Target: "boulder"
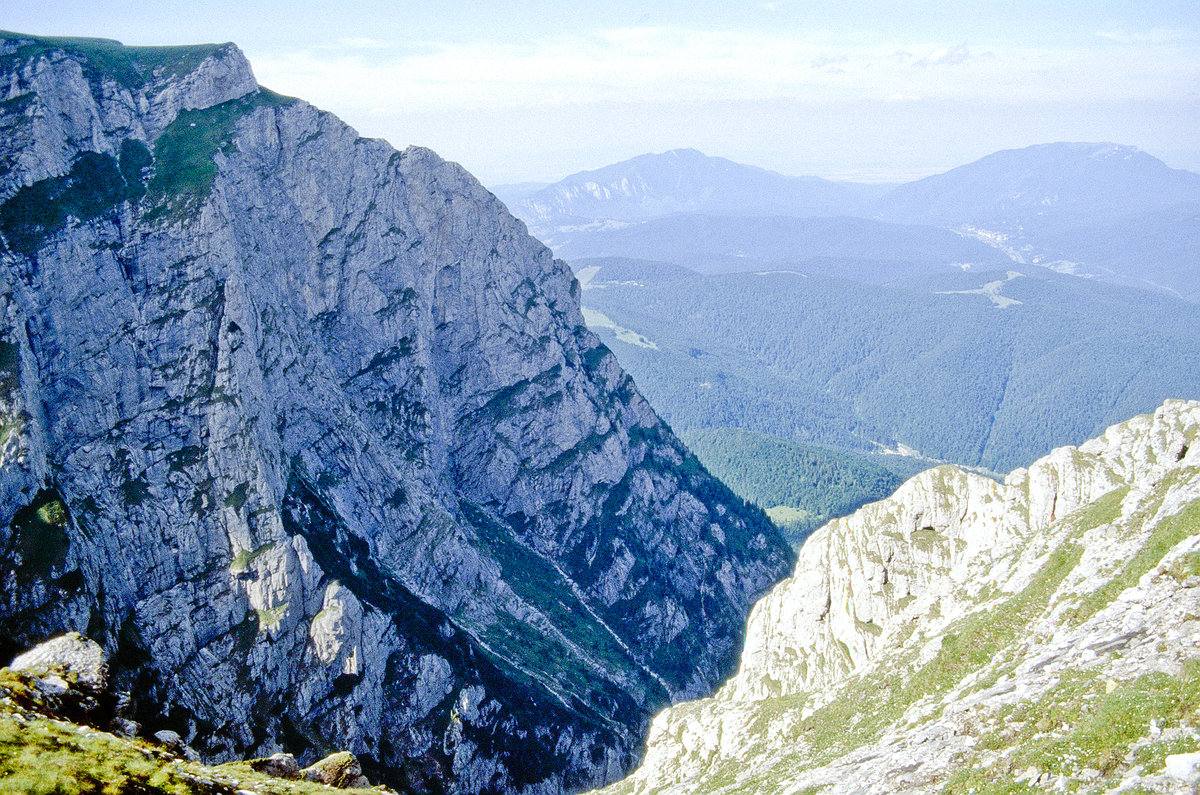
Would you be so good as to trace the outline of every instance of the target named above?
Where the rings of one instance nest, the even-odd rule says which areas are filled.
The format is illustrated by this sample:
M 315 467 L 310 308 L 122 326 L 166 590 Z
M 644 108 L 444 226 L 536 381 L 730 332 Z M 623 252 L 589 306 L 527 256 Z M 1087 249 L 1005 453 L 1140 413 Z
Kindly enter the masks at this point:
M 248 763 L 253 770 L 275 777 L 292 780 L 300 778 L 300 769 L 295 759 L 291 754 L 278 753 L 269 757 L 251 760 Z
M 116 717 L 108 724 L 107 728 L 111 733 L 131 738 L 137 736 L 141 730 L 141 725 L 135 721 L 121 717 Z
M 363 774 L 361 766 L 356 756 L 346 750 L 329 755 L 300 772 L 305 780 L 330 786 L 347 789 L 369 788 L 370 784 Z
M 170 730 L 160 730 L 153 735 L 154 739 L 165 746 L 178 755 L 189 761 L 198 762 L 200 758 L 198 753 L 188 745 L 178 733 Z
M 1200 752 L 1192 753 L 1175 754 L 1169 755 L 1165 758 L 1165 770 L 1168 776 L 1186 780 L 1193 780 L 1200 777 Z
M 101 693 L 106 689 L 108 671 L 106 654 L 99 644 L 74 631 L 51 639 L 16 657 L 8 667 L 13 670 L 27 672 L 60 687 L 76 687 L 89 691 L 92 696 Z

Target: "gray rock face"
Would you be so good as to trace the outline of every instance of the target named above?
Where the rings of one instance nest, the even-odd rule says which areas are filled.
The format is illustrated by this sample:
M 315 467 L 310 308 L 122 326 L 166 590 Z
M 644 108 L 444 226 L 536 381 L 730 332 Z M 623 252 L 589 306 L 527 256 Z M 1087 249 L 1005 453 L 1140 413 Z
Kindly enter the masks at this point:
M 583 323 L 571 274 L 462 169 L 421 148 L 398 152 L 306 104 L 258 88 L 243 57 L 231 46 L 138 49 L 92 40 L 44 40 L 6 34 L 0 47 L 0 263 L 0 641 L 12 650 L 68 629 L 84 631 L 108 649 L 117 688 L 134 693 L 134 717 L 151 731 L 172 729 L 210 761 L 293 752 L 305 765 L 334 747 L 355 753 L 371 779 L 430 792 L 556 792 L 612 780 L 631 764 L 650 714 L 672 700 L 705 693 L 733 669 L 745 615 L 754 599 L 789 568 L 789 554 L 769 523 L 702 471 Z
M 255 770 L 279 778 L 292 780 L 300 778 L 300 769 L 294 757 L 290 754 L 278 753 L 264 759 L 250 760 L 249 765 Z

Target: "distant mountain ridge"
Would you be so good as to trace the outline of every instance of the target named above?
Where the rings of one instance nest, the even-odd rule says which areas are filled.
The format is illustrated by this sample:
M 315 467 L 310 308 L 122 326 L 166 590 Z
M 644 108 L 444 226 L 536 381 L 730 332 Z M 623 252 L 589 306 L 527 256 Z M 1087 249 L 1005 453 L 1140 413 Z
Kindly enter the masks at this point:
M 1061 142 L 996 152 L 972 163 L 891 189 L 873 208 L 880 217 L 896 221 L 956 226 L 966 224 L 988 226 L 1015 224 L 1053 217 L 1076 221 L 1094 221 L 1157 210 L 1184 202 L 1200 200 L 1200 174 L 1168 167 L 1162 161 L 1134 147 L 1108 143 L 1077 143 Z
M 515 213 L 537 227 L 559 223 L 565 219 L 607 219 L 633 221 L 681 213 L 826 216 L 854 214 L 866 208 L 884 190 L 878 186 L 835 182 L 816 177 L 794 177 L 718 157 L 710 157 L 694 149 L 678 149 L 659 154 L 646 154 L 599 169 L 577 173 L 540 190 L 516 204 Z
M 934 271 L 965 262 L 991 262 L 986 255 L 955 259 L 945 257 L 947 233 L 974 238 L 1011 262 L 1171 293 L 1191 301 L 1200 301 L 1200 265 L 1196 245 L 1200 238 L 1200 174 L 1173 168 L 1134 147 L 1110 143 L 1057 142 L 997 152 L 944 173 L 894 187 L 830 181 L 812 177 L 791 177 L 685 149 L 638 157 L 592 171 L 581 172 L 531 193 L 513 188 L 511 210 L 557 253 L 568 258 L 617 256 L 668 261 L 705 272 L 745 270 L 768 264 L 828 258 L 826 274 L 886 282 L 896 260 L 922 264 L 916 270 Z M 737 220 L 755 217 L 806 219 L 810 231 L 821 227 L 814 219 L 845 216 L 822 237 L 795 234 L 794 223 Z M 751 256 L 736 250 L 752 222 L 758 224 Z M 901 242 L 888 224 L 912 227 Z M 904 256 L 894 256 L 897 245 L 904 247 Z

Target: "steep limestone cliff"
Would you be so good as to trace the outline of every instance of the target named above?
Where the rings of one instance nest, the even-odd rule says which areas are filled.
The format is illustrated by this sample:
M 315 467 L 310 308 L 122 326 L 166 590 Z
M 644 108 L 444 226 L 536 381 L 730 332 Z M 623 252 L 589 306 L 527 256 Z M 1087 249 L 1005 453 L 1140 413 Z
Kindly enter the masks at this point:
M 1200 751 L 1200 402 L 1169 401 L 1154 414 L 1135 418 L 1080 446 L 1059 449 L 999 483 L 947 466 L 919 474 L 890 497 L 822 527 L 802 547 L 794 574 L 761 600 L 752 613 L 739 672 L 713 698 L 676 705 L 655 718 L 645 762 L 631 777 L 606 793 L 1035 791 L 1048 789 L 1190 791 L 1197 781 L 1163 773 L 1167 755 Z
M 64 630 L 84 631 L 111 652 L 115 685 L 131 690 L 136 717 L 150 729 L 172 728 L 210 761 L 289 751 L 308 761 L 327 750 L 349 748 L 374 779 L 427 792 L 556 792 L 611 781 L 631 764 L 649 715 L 671 700 L 702 695 L 734 669 L 746 610 L 789 567 L 789 554 L 768 521 L 712 479 L 660 421 L 607 350 L 584 328 L 572 275 L 466 172 L 426 150 L 363 139 L 332 115 L 260 88 L 236 47 L 128 48 L 102 40 L 53 40 L 4 33 L 0 40 L 0 641 L 11 652 Z

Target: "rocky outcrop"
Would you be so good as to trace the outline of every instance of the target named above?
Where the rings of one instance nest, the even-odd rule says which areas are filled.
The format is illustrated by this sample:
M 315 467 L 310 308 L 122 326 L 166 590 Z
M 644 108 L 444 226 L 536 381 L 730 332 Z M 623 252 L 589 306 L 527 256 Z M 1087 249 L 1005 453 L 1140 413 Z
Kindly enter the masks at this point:
M 19 655 L 11 661 L 0 684 L 0 694 L 8 705 L 95 726 L 123 731 L 131 725 L 120 713 L 127 702 L 114 696 L 109 690 L 107 655 L 98 644 L 76 633 L 69 633 L 49 640 Z
M 1190 790 L 1195 781 L 1178 778 L 1166 768 L 1166 757 L 1200 749 L 1200 725 L 1194 713 L 1200 678 L 1200 402 L 1169 401 L 1154 414 L 1135 418 L 1078 447 L 1061 448 L 998 483 L 948 466 L 919 474 L 889 498 L 824 526 L 803 545 L 794 576 L 778 585 L 753 611 L 738 674 L 711 699 L 677 705 L 655 718 L 644 765 L 610 792 L 889 792 L 1021 788 Z M 1181 756 L 1171 770 L 1188 767 Z
M 58 680 L 59 686 L 65 688 L 72 686 L 96 696 L 107 690 L 108 673 L 107 660 L 103 649 L 96 643 L 76 633 L 69 633 L 50 640 L 14 658 L 7 667 L 18 672 L 43 673 Z
M 202 792 L 214 795 L 235 795 L 248 792 L 275 795 L 296 792 L 296 787 L 288 782 L 306 779 L 305 793 L 371 788 L 356 757 L 348 752 L 333 753 L 301 772 L 293 756 L 285 754 L 212 768 L 200 765 L 198 754 L 173 730 L 159 730 L 150 737 L 138 737 L 139 728 L 119 715 L 129 702 L 128 694 L 109 691 L 107 654 L 99 644 L 76 633 L 66 633 L 20 655 L 0 671 L 0 778 L 4 792 L 79 792 L 97 789 L 158 795 L 183 792 Z M 371 791 L 395 793 L 380 785 Z
M 570 273 L 461 168 L 417 147 L 398 152 L 304 103 L 260 89 L 236 47 L 130 48 L 99 40 L 52 40 L 5 34 L 0 51 L 0 497 L 0 642 L 11 652 L 63 630 L 84 631 L 111 652 L 111 674 L 147 731 L 172 730 L 209 761 L 292 752 L 304 765 L 337 748 L 353 751 L 370 778 L 425 792 L 555 792 L 613 780 L 631 763 L 650 714 L 672 700 L 704 694 L 734 668 L 746 610 L 789 565 L 789 553 L 767 520 L 710 477 L 657 417 L 603 345 L 584 327 Z

